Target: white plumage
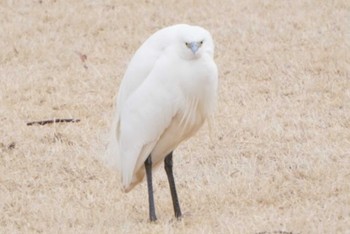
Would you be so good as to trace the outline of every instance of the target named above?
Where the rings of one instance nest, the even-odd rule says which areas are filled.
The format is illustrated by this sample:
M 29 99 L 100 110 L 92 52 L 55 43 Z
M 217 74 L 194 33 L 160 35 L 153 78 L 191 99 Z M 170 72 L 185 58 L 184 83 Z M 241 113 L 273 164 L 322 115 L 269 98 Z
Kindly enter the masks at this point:
M 181 142 L 194 135 L 208 117 L 209 118 L 215 109 L 218 79 L 217 68 L 213 59 L 214 49 L 213 41 L 209 32 L 200 27 L 181 24 L 161 29 L 148 38 L 136 52 L 129 64 L 120 87 L 112 127 L 112 134 L 107 151 L 108 158 L 115 161 L 121 173 L 124 190 L 128 192 L 144 178 L 145 172 L 144 161 L 151 155 L 153 168 L 159 165 L 169 153 L 173 151 Z

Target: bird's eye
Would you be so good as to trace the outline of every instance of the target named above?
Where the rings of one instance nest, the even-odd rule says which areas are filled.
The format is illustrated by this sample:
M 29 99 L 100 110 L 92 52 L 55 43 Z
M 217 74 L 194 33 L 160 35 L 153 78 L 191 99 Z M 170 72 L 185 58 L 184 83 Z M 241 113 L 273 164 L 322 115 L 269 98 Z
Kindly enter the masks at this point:
M 200 41 L 200 45 L 202 45 L 204 41 L 202 41 L 204 40 Z
M 186 42 L 185 43 L 185 44 L 188 48 L 190 45 L 190 43 Z

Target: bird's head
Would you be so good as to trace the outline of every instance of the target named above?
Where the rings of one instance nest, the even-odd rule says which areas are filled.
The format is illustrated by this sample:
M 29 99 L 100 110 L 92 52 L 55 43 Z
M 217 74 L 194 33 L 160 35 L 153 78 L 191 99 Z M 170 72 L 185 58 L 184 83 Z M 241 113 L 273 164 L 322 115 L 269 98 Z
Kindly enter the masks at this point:
M 177 47 L 181 57 L 190 60 L 200 58 L 204 54 L 208 54 L 213 57 L 214 50 L 214 46 L 212 38 L 209 32 L 201 27 L 195 26 L 184 25 L 184 26 L 179 28 L 177 33 L 178 33 Z

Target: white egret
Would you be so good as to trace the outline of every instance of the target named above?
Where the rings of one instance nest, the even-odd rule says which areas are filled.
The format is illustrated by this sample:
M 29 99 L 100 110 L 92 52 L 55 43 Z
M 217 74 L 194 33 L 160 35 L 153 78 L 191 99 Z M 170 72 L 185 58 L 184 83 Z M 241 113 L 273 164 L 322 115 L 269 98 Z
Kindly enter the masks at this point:
M 152 181 L 152 168 L 156 167 L 164 160 L 165 169 L 167 174 L 172 197 L 175 215 L 178 219 L 182 215 L 176 191 L 172 168 L 173 164 L 172 160 L 173 152 L 178 145 L 183 141 L 194 135 L 203 124 L 213 113 L 216 103 L 218 76 L 217 67 L 213 59 L 214 46 L 211 34 L 206 30 L 198 26 L 192 26 L 184 24 L 180 24 L 161 29 L 149 37 L 136 52 L 129 64 L 120 87 L 116 104 L 116 109 L 112 127 L 112 134 L 107 151 L 107 156 L 116 163 L 121 173 L 124 191 L 128 192 L 136 185 L 141 182 L 146 174 L 148 187 L 150 220 L 155 222 L 156 218 L 154 205 Z

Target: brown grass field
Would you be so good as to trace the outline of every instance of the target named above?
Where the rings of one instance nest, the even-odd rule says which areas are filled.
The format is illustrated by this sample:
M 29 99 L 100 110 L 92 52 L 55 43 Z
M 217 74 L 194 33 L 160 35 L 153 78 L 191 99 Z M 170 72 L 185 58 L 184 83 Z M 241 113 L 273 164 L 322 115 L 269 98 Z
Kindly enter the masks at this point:
M 97 0 L 75 1 L 31 1 L 1 0 L 0 6 L 0 233 L 258 233 L 262 234 L 331 233 L 350 233 L 350 1 L 346 0 L 285 0 L 159 1 Z M 129 60 L 141 43 L 156 30 L 177 23 L 199 24 L 211 32 L 216 43 L 215 59 L 219 68 L 219 103 L 211 140 L 207 124 L 192 138 L 175 151 L 175 176 L 184 217 L 179 222 L 174 218 L 170 193 L 164 170 L 155 171 L 154 186 L 158 222 L 148 222 L 148 206 L 146 182 L 126 194 L 122 193 L 118 173 L 105 166 L 102 160 L 105 144 L 105 136 L 111 121 L 113 100 Z M 55 118 L 79 118 L 81 122 L 26 126 L 27 122 Z

